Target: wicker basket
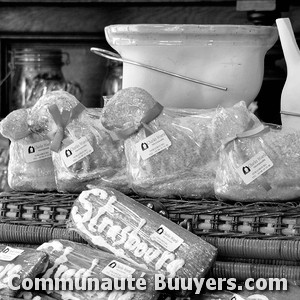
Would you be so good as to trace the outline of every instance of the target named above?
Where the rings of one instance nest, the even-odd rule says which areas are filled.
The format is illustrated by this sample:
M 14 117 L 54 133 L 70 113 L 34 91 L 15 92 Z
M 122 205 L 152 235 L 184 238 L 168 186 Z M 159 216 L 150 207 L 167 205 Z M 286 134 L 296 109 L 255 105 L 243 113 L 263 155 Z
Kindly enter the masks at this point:
M 247 204 L 238 202 L 236 203 L 225 202 L 214 199 L 192 200 L 168 199 L 160 199 L 160 201 L 165 207 L 168 212 L 170 219 L 178 224 L 180 224 L 197 235 L 215 237 L 235 237 L 269 239 L 277 239 L 300 240 L 300 201 L 288 202 L 259 202 Z M 150 199 L 140 199 L 139 201 L 144 202 Z
M 249 204 L 221 202 L 215 199 L 191 200 L 169 199 L 154 199 L 133 197 L 138 201 L 159 210 L 166 209 L 171 220 L 193 232 L 218 248 L 218 257 L 210 275 L 217 278 L 229 278 L 234 277 L 243 282 L 246 278 L 277 277 L 284 277 L 300 283 L 300 202 L 260 202 Z M 78 194 L 42 193 L 22 193 L 11 192 L 0 194 L 0 242 L 11 244 L 15 243 L 36 245 L 54 239 L 67 239 L 79 242 L 84 242 L 80 235 L 66 229 L 66 224 L 72 205 Z
M 300 201 L 288 202 L 284 203 L 280 202 L 260 202 L 248 204 L 240 203 L 231 203 L 219 201 L 215 199 L 192 200 L 170 199 L 159 199 L 143 198 L 133 197 L 138 201 L 146 205 L 150 203 L 155 203 L 159 202 L 166 210 L 170 219 L 198 235 L 202 236 L 224 238 L 236 237 L 267 239 L 277 239 L 300 240 Z M 41 226 L 59 226 L 64 227 L 65 223 L 69 216 L 72 205 L 78 194 L 46 193 L 29 193 L 5 192 L 0 194 L 0 222 L 13 224 Z
M 17 192 L 2 192 L 0 195 L 0 223 L 38 226 L 65 227 L 66 222 L 69 217 L 70 211 L 74 202 L 78 195 L 78 194 L 48 193 Z

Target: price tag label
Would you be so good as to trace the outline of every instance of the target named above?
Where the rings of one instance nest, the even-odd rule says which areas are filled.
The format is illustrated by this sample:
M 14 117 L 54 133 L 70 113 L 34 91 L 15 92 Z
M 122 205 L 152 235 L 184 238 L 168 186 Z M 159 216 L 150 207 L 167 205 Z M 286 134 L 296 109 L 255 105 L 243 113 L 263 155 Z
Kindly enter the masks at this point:
M 26 163 L 30 163 L 48 158 L 52 157 L 51 156 L 50 146 L 50 142 L 49 140 L 46 140 L 42 141 L 30 144 L 27 145 L 24 150 L 24 155 Z
M 0 260 L 7 261 L 11 261 L 13 260 L 21 254 L 21 253 L 25 251 L 21 249 L 12 248 L 8 246 L 1 250 L 0 253 Z
M 139 153 L 143 160 L 145 160 L 167 148 L 171 146 L 171 142 L 163 130 L 160 130 L 142 140 L 136 144 L 136 148 L 138 153 Z
M 273 166 L 273 163 L 263 150 L 261 151 L 252 158 L 236 169 L 237 172 L 244 182 L 247 185 L 263 174 Z
M 184 240 L 181 238 L 176 234 L 165 226 L 161 225 L 150 237 L 150 238 L 158 243 L 162 246 L 167 250 L 171 252 L 175 251 L 183 242 Z
M 78 140 L 74 142 L 60 152 L 61 157 L 67 167 L 69 167 L 82 159 L 93 152 L 94 151 L 92 147 L 88 141 L 86 137 L 83 137 Z
M 124 278 L 126 279 L 127 278 L 135 272 L 135 269 L 129 266 L 117 261 L 113 260 L 102 270 L 102 273 L 113 278 L 117 278 L 119 279 Z

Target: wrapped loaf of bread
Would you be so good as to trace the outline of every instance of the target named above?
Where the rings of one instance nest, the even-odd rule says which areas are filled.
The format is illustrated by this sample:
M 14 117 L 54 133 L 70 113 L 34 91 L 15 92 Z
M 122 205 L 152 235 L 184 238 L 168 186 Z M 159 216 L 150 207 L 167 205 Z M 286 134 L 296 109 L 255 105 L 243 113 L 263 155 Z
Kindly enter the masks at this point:
M 113 254 L 89 247 L 90 246 L 65 240 L 55 240 L 42 244 L 37 250 L 43 251 L 49 255 L 50 263 L 48 268 L 42 277 L 46 279 L 50 278 L 67 279 L 72 280 L 75 287 L 75 279 L 79 281 L 79 286 L 83 286 L 82 280 L 86 280 L 86 287 L 90 290 L 84 291 L 56 291 L 56 293 L 60 294 L 64 300 L 73 300 L 75 296 L 79 299 L 89 299 L 93 298 L 107 300 L 113 299 L 128 300 L 153 300 L 158 298 L 159 292 L 155 291 L 155 272 L 140 268 L 122 259 L 118 258 Z M 136 288 L 134 291 L 130 291 L 126 285 L 114 281 L 121 280 L 127 281 L 129 277 L 133 279 L 132 287 Z M 145 286 L 146 290 L 137 290 L 135 280 L 142 277 L 145 281 Z M 95 279 L 94 284 L 89 286 L 88 278 Z M 107 291 L 102 288 L 108 283 L 106 286 Z M 120 286 L 121 290 L 117 290 Z
M 138 266 L 159 272 L 169 278 L 179 277 L 180 278 L 195 278 L 204 277 L 213 264 L 217 253 L 216 248 L 199 237 L 136 201 L 115 190 L 106 188 L 83 191 L 75 201 L 70 216 L 70 228 L 76 230 L 83 238 L 96 247 L 110 251 L 118 257 L 126 260 Z
M 59 142 L 55 151 L 52 152 L 52 157 L 55 170 L 55 176 L 58 191 L 65 192 L 80 192 L 86 189 L 87 184 L 113 187 L 128 194 L 129 188 L 126 172 L 126 163 L 124 149 L 122 141 L 116 141 L 111 138 L 110 134 L 105 131 L 101 124 L 101 109 L 82 108 L 82 111 L 76 116 L 63 128 L 63 137 Z M 58 122 L 54 113 L 51 117 Z M 52 106 L 49 110 L 53 110 Z M 55 143 L 55 138 L 52 143 Z
M 51 156 L 50 145 L 52 136 L 50 131 L 52 126 L 49 123 L 49 118 L 48 107 L 54 104 L 62 110 L 69 110 L 76 106 L 77 101 L 75 97 L 66 92 L 58 91 L 43 95 L 32 108 L 15 110 L 8 115 L 0 124 L 0 130 L 3 135 L 11 140 L 10 151 L 10 159 L 8 169 L 8 182 L 11 188 L 18 191 L 52 191 L 56 190 L 56 185 L 55 181 L 54 168 Z
M 34 280 L 35 277 L 45 271 L 48 265 L 48 254 L 40 252 L 34 249 L 26 248 L 14 248 L 4 245 L 0 245 L 0 295 L 14 296 L 22 290 L 22 281 L 26 279 Z M 11 289 L 10 287 L 11 283 L 15 288 Z
M 255 129 L 244 133 L 240 136 L 234 137 L 226 141 L 220 152 L 220 160 L 216 175 L 215 188 L 216 196 L 222 199 L 226 199 L 238 201 L 272 201 L 291 200 L 300 197 L 300 135 L 300 131 L 290 128 L 283 128 L 261 125 Z
M 0 123 L 0 131 L 2 135 L 6 137 L 11 141 L 9 149 L 8 180 L 8 184 L 11 189 L 18 191 L 52 191 L 56 190 L 54 171 L 49 144 L 50 146 L 50 139 L 45 132 L 32 131 L 28 123 L 28 119 L 31 112 L 31 109 L 19 109 L 12 112 L 4 119 Z
M 13 189 L 21 191 L 49 191 L 58 190 L 62 192 L 79 192 L 85 189 L 87 183 L 96 184 L 103 184 L 128 191 L 129 190 L 126 178 L 125 157 L 123 149 L 123 143 L 119 141 L 113 141 L 111 137 L 103 128 L 100 121 L 101 113 L 100 109 L 87 109 L 72 95 L 64 91 L 53 91 L 42 96 L 31 109 L 23 109 L 12 112 L 1 123 L 1 133 L 12 141 L 10 149 L 10 162 L 8 170 L 9 176 L 9 184 Z M 71 154 L 74 147 L 73 142 L 77 145 Z M 57 153 L 50 150 L 58 151 Z
M 218 159 L 217 151 L 221 145 L 221 140 L 252 127 L 255 123 L 259 123 L 258 119 L 248 111 L 244 101 L 231 108 L 220 108 L 207 110 L 169 109 L 161 107 L 145 90 L 138 88 L 126 88 L 116 93 L 109 101 L 103 110 L 102 124 L 108 130 L 121 139 L 125 139 L 125 150 L 127 161 L 128 175 L 134 191 L 139 194 L 151 197 L 166 197 L 177 196 L 189 198 L 193 197 L 197 198 L 213 196 L 215 191 L 213 187 Z

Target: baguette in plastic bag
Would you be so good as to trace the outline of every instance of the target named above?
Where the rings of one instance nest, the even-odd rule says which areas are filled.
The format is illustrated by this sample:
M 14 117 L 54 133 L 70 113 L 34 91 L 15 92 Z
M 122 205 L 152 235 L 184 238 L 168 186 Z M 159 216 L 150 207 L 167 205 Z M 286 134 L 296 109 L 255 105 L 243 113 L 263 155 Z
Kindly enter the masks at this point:
M 0 245 L 0 295 L 14 296 L 22 290 L 22 281 L 26 279 L 34 280 L 36 276 L 44 272 L 48 265 L 48 254 L 40 252 L 34 249 L 18 247 L 17 248 L 4 245 Z M 17 290 L 10 289 L 9 284 L 9 280 L 17 288 L 21 288 Z
M 141 267 L 147 268 L 161 273 L 168 277 L 173 278 L 176 276 L 180 278 L 197 278 L 205 276 L 214 262 L 217 252 L 216 248 L 196 235 L 190 232 L 138 202 L 115 190 L 106 188 L 83 191 L 75 201 L 71 211 L 69 228 L 76 230 L 87 242 L 101 249 L 112 252 L 115 255 Z
M 159 292 L 155 291 L 154 281 L 156 273 L 133 265 L 121 259 L 110 253 L 95 249 L 87 245 L 64 240 L 54 240 L 43 244 L 37 249 L 48 254 L 50 259 L 49 267 L 43 275 L 44 279 L 52 278 L 76 280 L 76 278 L 80 280 L 89 278 L 93 279 L 97 279 L 98 284 L 93 286 L 93 290 L 79 291 L 74 288 L 68 291 L 58 290 L 54 292 L 61 295 L 64 300 L 72 300 L 76 298 L 81 299 L 89 299 L 93 298 L 107 300 L 111 299 L 128 300 L 153 300 L 158 298 Z M 120 290 L 114 289 L 114 284 L 107 286 L 107 290 L 101 290 L 101 283 L 110 282 L 105 279 L 126 279 L 130 276 L 135 279 L 142 278 L 146 280 L 146 290 L 137 290 L 131 291 L 125 288 Z M 84 286 L 82 283 L 78 286 Z M 88 287 L 88 282 L 85 286 Z M 120 283 L 117 288 L 121 286 Z

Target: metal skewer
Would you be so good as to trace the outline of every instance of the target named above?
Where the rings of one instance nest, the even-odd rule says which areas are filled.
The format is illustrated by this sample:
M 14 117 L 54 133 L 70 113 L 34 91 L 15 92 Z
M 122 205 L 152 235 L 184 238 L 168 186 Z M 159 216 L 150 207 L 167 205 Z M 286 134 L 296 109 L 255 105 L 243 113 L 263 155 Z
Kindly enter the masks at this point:
M 103 57 L 113 60 L 138 66 L 150 69 L 159 72 L 179 78 L 196 83 L 214 88 L 225 91 L 229 90 L 228 89 L 228 88 L 198 80 L 188 77 L 181 75 L 168 71 L 141 63 L 126 59 L 123 58 L 117 54 L 113 52 L 104 49 L 92 47 L 90 50 L 92 52 Z

